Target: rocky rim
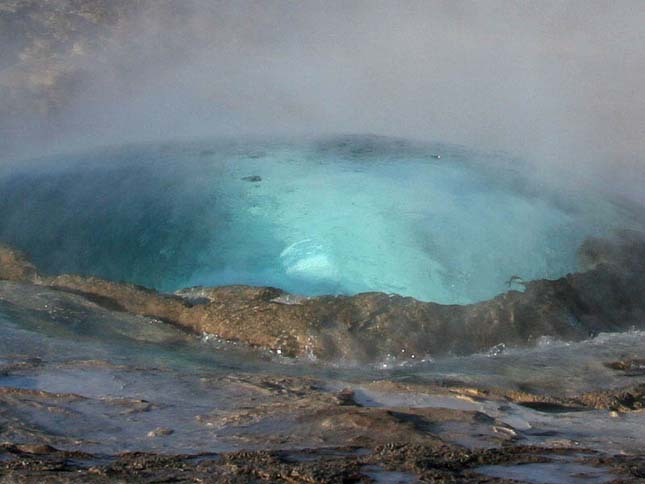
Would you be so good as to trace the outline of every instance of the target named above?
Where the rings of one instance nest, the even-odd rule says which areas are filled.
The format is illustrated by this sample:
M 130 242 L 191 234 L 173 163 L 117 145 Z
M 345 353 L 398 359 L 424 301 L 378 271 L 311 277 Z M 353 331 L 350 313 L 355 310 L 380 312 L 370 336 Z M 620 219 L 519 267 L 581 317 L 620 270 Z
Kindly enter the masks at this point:
M 645 234 L 623 230 L 610 238 L 590 238 L 583 243 L 578 252 L 580 271 L 555 280 L 538 280 L 527 282 L 525 292 L 510 291 L 483 302 L 466 305 L 444 305 L 383 293 L 366 293 L 350 296 L 298 297 L 271 287 L 234 286 L 189 288 L 173 294 L 163 294 L 144 287 L 87 276 L 66 274 L 51 276 L 41 275 L 22 252 L 6 246 L 0 248 L 0 279 L 76 293 L 104 307 L 158 319 L 198 334 L 211 334 L 221 338 L 271 350 L 285 356 L 305 356 L 324 361 L 367 363 L 379 361 L 389 357 L 402 360 L 450 354 L 457 355 L 484 351 L 501 344 L 509 346 L 530 346 L 546 336 L 572 341 L 586 339 L 602 332 L 614 332 L 644 327 L 645 317 Z

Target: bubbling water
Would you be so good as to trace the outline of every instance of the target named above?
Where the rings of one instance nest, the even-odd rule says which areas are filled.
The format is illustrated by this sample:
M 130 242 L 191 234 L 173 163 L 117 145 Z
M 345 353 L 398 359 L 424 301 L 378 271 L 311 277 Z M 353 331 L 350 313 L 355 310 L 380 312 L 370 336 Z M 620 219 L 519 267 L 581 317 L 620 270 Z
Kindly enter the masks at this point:
M 525 175 L 519 163 L 501 155 L 489 155 L 443 145 L 425 146 L 379 137 L 344 137 L 318 141 L 279 142 L 226 141 L 140 146 L 98 150 L 79 155 L 47 159 L 35 166 L 5 169 L 0 179 L 0 239 L 27 251 L 38 266 L 49 273 L 76 272 L 132 282 L 168 291 L 196 285 L 250 284 L 275 286 L 301 295 L 352 294 L 368 291 L 384 291 L 444 303 L 468 303 L 487 299 L 508 289 L 512 275 L 523 279 L 556 278 L 577 269 L 575 253 L 584 238 L 630 224 L 611 203 L 575 194 L 551 193 Z

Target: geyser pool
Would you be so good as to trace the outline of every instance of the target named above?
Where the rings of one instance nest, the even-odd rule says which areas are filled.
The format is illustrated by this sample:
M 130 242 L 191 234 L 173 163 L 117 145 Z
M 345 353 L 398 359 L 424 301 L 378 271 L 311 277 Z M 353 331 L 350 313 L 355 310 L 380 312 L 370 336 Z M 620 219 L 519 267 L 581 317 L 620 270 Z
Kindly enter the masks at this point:
M 322 140 L 292 142 L 226 141 L 144 145 L 96 150 L 73 156 L 58 156 L 3 169 L 0 185 L 0 240 L 26 250 L 39 267 L 50 273 L 74 272 L 133 282 L 168 292 L 194 285 L 250 284 L 275 286 L 299 294 L 349 294 L 379 290 L 444 303 L 467 303 L 487 299 L 509 288 L 507 281 L 516 274 L 525 280 L 559 277 L 576 269 L 576 249 L 587 236 L 631 225 L 628 215 L 608 202 L 574 192 L 556 193 L 542 187 L 514 161 L 504 156 L 479 153 L 452 146 L 420 145 L 389 138 L 352 136 Z

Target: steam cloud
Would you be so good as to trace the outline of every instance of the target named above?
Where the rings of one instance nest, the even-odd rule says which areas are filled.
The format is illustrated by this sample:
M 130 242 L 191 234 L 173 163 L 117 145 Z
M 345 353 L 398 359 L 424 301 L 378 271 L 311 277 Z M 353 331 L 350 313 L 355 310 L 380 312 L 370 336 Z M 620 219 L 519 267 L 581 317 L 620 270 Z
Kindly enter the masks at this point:
M 4 157 L 12 157 L 27 145 L 36 151 L 85 145 L 216 135 L 372 133 L 462 144 L 481 149 L 510 151 L 535 163 L 535 171 L 555 179 L 566 173 L 645 202 L 645 95 L 645 5 L 640 1 L 519 2 L 391 1 L 274 1 L 140 0 L 130 3 L 87 0 L 86 12 L 103 11 L 98 21 L 90 22 L 83 42 L 66 39 L 56 56 L 28 71 L 60 80 L 55 73 L 74 72 L 69 83 L 52 83 L 60 99 L 53 113 L 35 109 L 27 114 L 20 109 L 32 100 L 34 90 L 15 90 L 15 65 L 37 50 L 29 37 L 4 35 L 0 62 L 1 104 L 13 107 L 2 111 Z M 29 10 L 16 10 L 0 27 L 18 29 L 25 18 L 33 18 L 38 1 Z M 71 17 L 59 14 L 72 3 L 65 0 L 42 2 L 71 23 Z M 10 10 L 21 0 L 4 0 L 2 8 Z

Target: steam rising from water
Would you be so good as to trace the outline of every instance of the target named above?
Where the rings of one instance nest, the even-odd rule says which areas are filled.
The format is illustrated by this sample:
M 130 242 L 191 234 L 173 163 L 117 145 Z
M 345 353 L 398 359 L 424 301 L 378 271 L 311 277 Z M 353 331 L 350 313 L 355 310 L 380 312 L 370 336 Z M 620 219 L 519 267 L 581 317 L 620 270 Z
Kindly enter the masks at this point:
M 541 2 L 535 5 L 501 2 L 478 4 L 454 2 L 319 2 L 167 0 L 60 2 L 21 0 L 0 7 L 3 51 L 1 58 L 0 159 L 121 142 L 219 135 L 285 135 L 369 132 L 472 146 L 481 152 L 499 148 L 528 161 L 521 175 L 531 189 L 530 201 L 518 187 L 499 187 L 503 173 L 481 175 L 489 159 L 479 161 L 477 170 L 445 163 L 427 166 L 427 153 L 409 153 L 394 145 L 395 164 L 383 163 L 382 153 L 375 153 L 368 168 L 358 168 L 340 156 L 306 152 L 302 146 L 267 150 L 266 159 L 252 157 L 235 167 L 225 149 L 198 161 L 183 153 L 161 156 L 163 167 L 150 161 L 160 156 L 147 151 L 110 156 L 96 151 L 83 171 L 63 171 L 74 157 L 51 157 L 47 163 L 4 184 L 4 196 L 3 237 L 33 251 L 37 261 L 53 270 L 76 270 L 136 281 L 164 289 L 199 283 L 270 283 L 299 292 L 353 292 L 378 289 L 448 302 L 465 302 L 486 298 L 505 289 L 504 280 L 517 273 L 525 277 L 555 277 L 575 269 L 573 251 L 584 236 L 624 222 L 609 209 L 598 211 L 591 199 L 571 201 L 587 190 L 620 194 L 636 201 L 636 212 L 644 203 L 645 97 L 638 94 L 645 83 L 644 31 L 645 13 L 641 2 Z M 238 180 L 255 172 L 263 175 L 266 184 Z M 555 189 L 568 207 L 553 205 L 550 196 Z M 235 248 L 258 255 L 253 262 Z M 16 199 L 25 204 L 25 211 L 17 210 Z
M 52 81 L 58 109 L 45 120 L 21 122 L 5 137 L 39 151 L 44 134 L 50 138 L 46 146 L 94 145 L 183 136 L 367 132 L 454 143 L 485 149 L 504 149 L 534 162 L 536 175 L 556 180 L 568 173 L 567 183 L 589 182 L 642 200 L 645 111 L 645 58 L 644 7 L 638 0 L 608 4 L 602 1 L 521 3 L 500 1 L 481 3 L 445 1 L 295 2 L 245 0 L 232 2 L 145 0 L 120 8 L 121 2 L 89 2 L 81 16 L 104 7 L 108 13 L 96 29 L 98 47 L 89 42 L 62 43 L 61 52 L 38 59 L 38 49 L 22 45 L 21 21 L 48 7 L 42 3 L 8 20 L 17 33 L 6 36 L 4 65 L 21 56 L 35 61 L 28 77 L 39 88 Z M 67 85 L 59 83 L 59 73 L 74 73 Z M 64 25 L 77 17 L 50 15 Z M 18 106 L 23 101 L 8 91 L 6 98 Z M 40 28 L 53 30 L 54 19 Z M 89 29 L 90 40 L 93 32 L 84 22 L 77 30 Z M 2 80 L 11 83 L 9 68 Z M 65 0 L 57 12 L 65 12 Z

